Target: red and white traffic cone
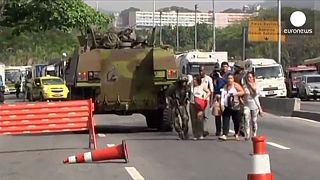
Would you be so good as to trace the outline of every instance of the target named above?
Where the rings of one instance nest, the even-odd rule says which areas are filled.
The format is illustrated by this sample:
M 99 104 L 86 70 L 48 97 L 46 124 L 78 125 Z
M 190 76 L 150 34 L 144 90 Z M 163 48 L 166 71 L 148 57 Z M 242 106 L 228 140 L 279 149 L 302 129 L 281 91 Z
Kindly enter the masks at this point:
M 108 147 L 100 150 L 95 150 L 91 152 L 88 152 L 80 154 L 74 156 L 70 156 L 62 162 L 65 164 L 82 163 L 98 161 L 102 161 L 116 159 L 124 159 L 126 163 L 129 161 L 128 158 L 128 153 L 127 146 L 124 139 L 123 139 L 122 144 L 120 144 L 112 147 Z
M 260 136 L 256 137 L 253 137 L 252 139 L 253 145 L 253 149 L 254 153 L 252 156 L 252 171 L 248 174 L 247 179 L 248 180 L 273 180 L 274 178 L 272 173 L 271 172 L 269 155 L 267 154 L 266 147 L 266 137 L 264 136 Z

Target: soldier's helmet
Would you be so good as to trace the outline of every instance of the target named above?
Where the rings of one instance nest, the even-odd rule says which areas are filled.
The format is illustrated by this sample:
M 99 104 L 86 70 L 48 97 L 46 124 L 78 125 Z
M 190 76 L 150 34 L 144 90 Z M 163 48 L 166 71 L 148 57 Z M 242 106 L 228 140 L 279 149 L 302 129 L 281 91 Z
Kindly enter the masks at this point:
M 243 69 L 245 68 L 245 62 L 243 61 L 236 61 L 234 65 L 234 67 L 237 67 Z
M 187 75 L 179 75 L 178 80 L 178 82 L 188 82 L 189 79 Z

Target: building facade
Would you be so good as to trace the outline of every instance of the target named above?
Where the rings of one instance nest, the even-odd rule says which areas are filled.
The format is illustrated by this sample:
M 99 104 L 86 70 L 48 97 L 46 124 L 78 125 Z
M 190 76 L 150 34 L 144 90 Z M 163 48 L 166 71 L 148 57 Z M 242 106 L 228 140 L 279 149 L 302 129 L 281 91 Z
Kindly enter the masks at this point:
M 197 23 L 202 24 L 212 24 L 212 12 L 204 13 L 206 12 L 199 12 L 195 13 L 193 12 L 178 12 L 180 13 L 173 11 L 169 12 L 155 12 L 154 18 L 154 22 L 155 26 L 160 26 L 160 18 L 161 20 L 161 26 L 176 26 L 177 22 L 179 26 L 195 26 L 195 19 L 197 19 Z M 229 25 L 237 23 L 243 20 L 248 19 L 254 14 L 250 13 L 215 13 L 215 24 L 217 28 L 223 28 Z M 153 12 L 141 11 L 129 12 L 129 24 L 122 26 L 131 26 L 131 27 L 135 26 L 136 28 L 151 27 L 153 26 Z

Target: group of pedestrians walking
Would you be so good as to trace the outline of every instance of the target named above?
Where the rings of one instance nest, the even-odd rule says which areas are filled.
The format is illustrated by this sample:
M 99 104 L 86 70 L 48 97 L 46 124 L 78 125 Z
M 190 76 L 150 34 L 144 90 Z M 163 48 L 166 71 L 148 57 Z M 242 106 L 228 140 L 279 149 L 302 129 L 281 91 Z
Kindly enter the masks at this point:
M 191 118 L 192 131 L 194 140 L 204 139 L 209 133 L 208 126 L 213 115 L 216 129 L 215 135 L 221 140 L 227 140 L 230 128 L 230 120 L 232 119 L 234 127 L 234 136 L 236 140 L 240 140 L 241 135 L 248 141 L 251 137 L 257 135 L 258 126 L 257 123 L 258 115 L 262 115 L 262 109 L 259 100 L 260 91 L 253 72 L 245 72 L 243 62 L 236 63 L 234 72 L 229 72 L 229 66 L 227 62 L 223 62 L 220 69 L 215 70 L 209 74 L 205 66 L 201 66 L 197 75 L 181 75 L 176 83 L 168 88 L 167 95 L 174 122 L 174 126 L 179 136 L 179 139 L 188 139 L 188 123 Z M 189 103 L 189 110 L 187 107 Z

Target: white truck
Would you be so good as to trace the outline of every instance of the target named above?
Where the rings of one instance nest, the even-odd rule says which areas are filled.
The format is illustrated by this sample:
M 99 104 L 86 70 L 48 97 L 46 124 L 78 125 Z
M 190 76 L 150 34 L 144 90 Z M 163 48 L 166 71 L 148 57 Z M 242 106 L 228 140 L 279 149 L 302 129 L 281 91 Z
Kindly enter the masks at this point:
M 194 75 L 199 73 L 199 68 L 202 64 L 203 65 L 207 68 L 208 72 L 209 73 L 218 68 L 218 70 L 222 62 L 228 62 L 228 53 L 226 52 L 209 52 L 191 51 L 193 52 L 188 52 L 177 56 L 176 62 L 179 66 L 179 72 L 182 74 L 190 75 Z
M 5 68 L 6 80 L 6 87 L 8 92 L 11 93 L 15 93 L 16 91 L 15 87 L 15 83 L 18 81 L 20 81 L 21 85 L 20 90 L 20 92 L 24 92 L 24 85 L 26 77 L 27 69 L 31 67 L 32 66 L 8 66 Z
M 252 58 L 250 59 L 246 59 L 245 62 L 245 70 L 248 71 L 252 71 L 254 72 L 256 76 L 256 80 L 260 87 L 261 92 L 261 96 L 266 97 L 270 96 L 271 97 L 286 97 L 287 93 L 287 89 L 286 89 L 284 73 L 282 66 L 275 61 L 274 59 L 256 58 Z

